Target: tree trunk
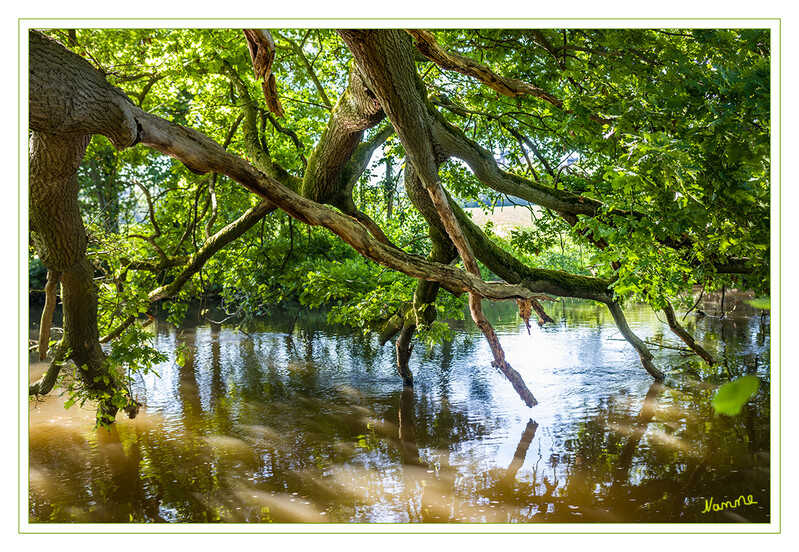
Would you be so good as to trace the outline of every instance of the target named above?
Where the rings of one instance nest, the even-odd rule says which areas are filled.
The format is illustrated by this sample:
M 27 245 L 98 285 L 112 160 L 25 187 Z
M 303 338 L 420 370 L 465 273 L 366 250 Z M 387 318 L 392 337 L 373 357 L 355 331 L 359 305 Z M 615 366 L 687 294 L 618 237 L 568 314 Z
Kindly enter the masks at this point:
M 136 140 L 137 128 L 129 108 L 132 104 L 122 92 L 110 86 L 100 74 L 84 60 L 36 32 L 30 32 L 29 122 L 31 131 L 29 146 L 29 213 L 33 240 L 42 262 L 53 274 L 60 273 L 64 322 L 64 336 L 56 358 L 43 377 L 29 388 L 30 394 L 47 394 L 55 383 L 62 360 L 71 359 L 78 368 L 78 375 L 90 398 L 98 398 L 98 418 L 102 421 L 114 420 L 120 395 L 126 398 L 126 409 L 133 418 L 138 406 L 128 395 L 118 376 L 110 371 L 99 342 L 97 319 L 97 296 L 93 278 L 93 267 L 85 256 L 87 241 L 79 206 L 77 171 L 92 135 L 104 134 L 118 147 L 130 146 Z M 48 293 L 54 293 L 55 285 L 47 285 Z
M 116 374 L 109 373 L 105 355 L 100 347 L 97 320 L 97 296 L 93 278 L 93 267 L 85 255 L 87 241 L 78 203 L 77 169 L 90 137 L 85 135 L 52 135 L 33 131 L 31 135 L 29 152 L 30 170 L 30 219 L 35 245 L 44 265 L 53 276 L 60 272 L 61 293 L 64 322 L 64 336 L 55 360 L 40 381 L 32 385 L 29 392 L 33 394 L 47 394 L 54 386 L 62 360 L 71 359 L 78 368 L 78 374 L 84 387 L 92 396 L 101 397 L 98 406 L 98 413 L 112 419 L 118 409 L 109 400 L 117 392 L 125 394 L 124 386 L 118 386 Z M 53 305 L 56 286 L 48 282 L 46 304 Z M 42 326 L 40 342 L 44 342 L 49 326 Z M 135 408 L 133 401 L 129 401 L 132 414 Z

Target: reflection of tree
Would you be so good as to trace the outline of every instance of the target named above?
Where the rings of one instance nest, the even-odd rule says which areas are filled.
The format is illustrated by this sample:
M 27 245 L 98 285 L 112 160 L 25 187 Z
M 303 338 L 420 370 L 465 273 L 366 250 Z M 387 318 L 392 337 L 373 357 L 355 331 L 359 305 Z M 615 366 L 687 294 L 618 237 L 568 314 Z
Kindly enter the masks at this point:
M 187 429 L 191 430 L 194 422 L 199 419 L 202 409 L 196 378 L 195 359 L 197 354 L 196 335 L 196 331 L 192 329 L 182 332 L 183 341 L 182 345 L 185 349 L 184 361 L 182 365 L 178 363 L 177 370 L 179 379 L 176 391 L 176 400 L 181 406 L 186 414 L 181 418 Z
M 415 420 L 413 394 L 414 395 L 413 387 L 409 386 L 404 386 L 400 395 L 399 418 L 398 426 L 399 430 L 399 435 L 398 435 L 402 453 L 402 464 L 407 465 L 420 465 L 419 451 L 416 443 L 415 432 Z
M 662 384 L 656 381 L 650 387 L 644 399 L 642 407 L 630 436 L 626 444 L 619 455 L 619 459 L 615 477 L 615 482 L 625 481 L 629 476 L 629 472 L 633 456 L 655 413 L 655 398 L 662 389 Z
M 108 484 L 104 492 L 97 493 L 98 510 L 107 518 L 93 521 L 126 522 L 132 521 L 145 522 L 161 522 L 165 521 L 161 515 L 159 509 L 163 493 L 163 485 L 156 479 L 149 478 L 137 469 L 143 458 L 135 436 L 120 434 L 118 425 L 113 425 L 109 431 L 97 430 L 96 436 L 98 447 L 97 459 L 103 467 L 95 466 L 92 471 L 96 476 L 92 478 L 94 485 L 104 481 Z M 102 473 L 106 477 L 95 477 Z

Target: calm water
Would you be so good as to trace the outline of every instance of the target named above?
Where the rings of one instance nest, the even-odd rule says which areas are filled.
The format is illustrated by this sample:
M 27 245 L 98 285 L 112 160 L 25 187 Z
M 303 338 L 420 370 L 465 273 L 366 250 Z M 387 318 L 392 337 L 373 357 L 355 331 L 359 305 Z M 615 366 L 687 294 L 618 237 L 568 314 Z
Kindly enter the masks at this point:
M 556 323 L 528 334 L 513 305 L 486 304 L 512 365 L 522 374 L 540 404 L 528 409 L 490 362 L 490 349 L 470 321 L 461 323 L 453 342 L 428 351 L 419 343 L 413 353 L 416 387 L 404 390 L 395 372 L 393 345 L 380 346 L 376 338 L 325 324 L 324 316 L 302 312 L 291 337 L 286 336 L 295 312 L 265 320 L 245 334 L 228 327 L 195 326 L 176 329 L 162 322 L 152 326 L 158 348 L 172 353 L 179 344 L 188 348 L 189 360 L 183 368 L 171 361 L 156 367 L 160 376 L 141 379 L 133 390 L 147 406 L 134 421 L 120 416 L 111 431 L 93 429 L 93 409 L 63 409 L 63 399 L 56 396 L 30 404 L 30 467 L 29 518 L 31 522 L 313 523 L 426 522 L 526 523 L 531 522 L 705 522 L 770 522 L 770 327 L 741 305 L 726 319 L 688 315 L 685 324 L 720 363 L 711 369 L 679 350 L 652 346 L 659 366 L 670 374 L 663 384 L 653 384 L 629 345 L 621 339 L 605 307 L 569 300 L 547 306 Z M 741 374 L 757 374 L 761 380 L 759 393 L 738 418 L 715 417 L 709 403 L 718 384 Z M 682 345 L 646 306 L 627 309 L 630 325 L 643 339 L 673 347 Z M 750 494 L 755 503 L 703 514 L 707 500 L 733 500 Z M 31 378 L 39 377 L 44 365 L 31 364 Z

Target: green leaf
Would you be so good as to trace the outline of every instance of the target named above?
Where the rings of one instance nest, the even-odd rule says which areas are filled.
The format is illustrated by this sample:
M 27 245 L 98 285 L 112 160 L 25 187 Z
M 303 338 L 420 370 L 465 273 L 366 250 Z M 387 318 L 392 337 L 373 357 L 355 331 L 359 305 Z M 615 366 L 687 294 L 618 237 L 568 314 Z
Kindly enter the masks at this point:
M 756 309 L 770 310 L 770 298 L 754 298 L 746 302 Z
M 743 376 L 727 383 L 720 387 L 712 401 L 713 407 L 716 413 L 731 416 L 739 415 L 743 407 L 754 395 L 757 391 L 759 384 L 759 379 L 755 376 Z

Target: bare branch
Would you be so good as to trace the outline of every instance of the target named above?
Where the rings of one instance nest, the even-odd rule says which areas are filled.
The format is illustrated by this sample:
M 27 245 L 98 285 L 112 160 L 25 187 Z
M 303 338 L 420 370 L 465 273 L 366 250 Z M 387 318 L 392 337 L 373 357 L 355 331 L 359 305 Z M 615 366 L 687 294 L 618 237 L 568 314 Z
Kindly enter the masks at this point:
M 57 299 L 57 291 L 61 276 L 61 272 L 50 270 L 47 271 L 47 282 L 45 288 L 45 305 L 41 315 L 40 326 L 40 332 L 38 344 L 39 359 L 42 361 L 46 358 L 47 352 L 49 346 L 50 332 Z

